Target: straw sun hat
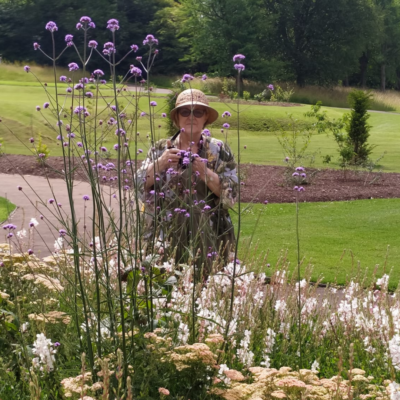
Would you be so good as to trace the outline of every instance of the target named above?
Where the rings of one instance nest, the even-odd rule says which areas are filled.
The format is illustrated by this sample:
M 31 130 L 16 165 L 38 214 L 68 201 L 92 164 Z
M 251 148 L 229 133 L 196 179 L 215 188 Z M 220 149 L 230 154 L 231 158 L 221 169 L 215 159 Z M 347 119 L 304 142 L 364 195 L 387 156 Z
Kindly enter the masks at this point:
M 209 106 L 209 102 L 205 94 L 201 91 L 197 89 L 187 89 L 179 94 L 176 100 L 175 108 L 171 111 L 170 116 L 177 126 L 178 117 L 177 112 L 180 107 L 187 106 L 193 106 L 198 105 L 203 106 L 207 108 L 208 120 L 207 118 L 206 124 L 210 124 L 217 120 L 219 115 L 217 111 L 213 108 Z

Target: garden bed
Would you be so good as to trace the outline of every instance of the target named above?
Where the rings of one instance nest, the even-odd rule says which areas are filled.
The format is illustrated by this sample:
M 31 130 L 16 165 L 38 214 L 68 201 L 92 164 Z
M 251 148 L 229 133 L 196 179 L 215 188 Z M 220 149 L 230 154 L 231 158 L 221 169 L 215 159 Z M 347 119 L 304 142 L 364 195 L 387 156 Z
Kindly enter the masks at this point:
M 314 173 L 311 184 L 304 185 L 305 191 L 300 194 L 300 201 L 313 202 L 359 200 L 357 199 L 400 198 L 400 173 L 385 173 L 381 174 L 349 171 L 345 173 L 341 170 L 324 169 L 317 171 L 308 171 L 309 176 Z M 245 179 L 245 184 L 242 188 L 241 199 L 244 202 L 262 203 L 266 200 L 271 203 L 289 203 L 295 201 L 295 193 L 292 189 L 293 186 L 287 183 L 284 178 L 285 167 L 262 165 L 244 164 L 243 168 Z M 4 155 L 0 160 L 0 173 L 45 176 L 52 178 L 63 178 L 59 172 L 64 169 L 62 157 L 50 157 L 47 162 L 48 167 L 44 167 L 38 164 L 35 157 L 23 155 Z M 77 171 L 77 179 L 84 180 L 84 176 Z

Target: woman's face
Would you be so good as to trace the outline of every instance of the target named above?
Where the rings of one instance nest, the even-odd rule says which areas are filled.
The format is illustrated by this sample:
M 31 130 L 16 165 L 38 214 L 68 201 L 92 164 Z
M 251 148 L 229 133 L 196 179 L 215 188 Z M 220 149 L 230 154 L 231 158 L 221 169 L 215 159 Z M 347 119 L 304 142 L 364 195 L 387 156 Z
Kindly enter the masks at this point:
M 184 106 L 178 109 L 178 121 L 180 129 L 184 128 L 186 134 L 199 135 L 204 128 L 206 122 L 208 118 L 207 109 L 206 107 L 196 105 L 194 106 Z

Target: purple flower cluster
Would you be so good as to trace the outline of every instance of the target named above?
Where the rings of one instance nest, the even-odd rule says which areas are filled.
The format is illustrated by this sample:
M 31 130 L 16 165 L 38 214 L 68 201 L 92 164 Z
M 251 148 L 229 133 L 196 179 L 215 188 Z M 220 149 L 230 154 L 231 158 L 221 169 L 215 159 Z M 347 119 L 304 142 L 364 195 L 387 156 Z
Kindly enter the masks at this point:
M 269 86 L 268 84 L 268 89 L 271 89 L 269 90 L 274 91 L 274 87 L 271 83 Z
M 151 101 L 150 104 L 150 106 L 154 107 L 157 106 L 157 102 L 155 101 Z
M 135 52 L 140 48 L 135 44 L 134 44 L 130 46 L 131 50 L 133 50 Z
M 204 81 L 208 79 L 207 75 L 206 74 L 202 75 L 202 76 L 201 80 Z
M 194 79 L 194 77 L 189 74 L 184 74 L 182 78 L 181 82 L 184 83 L 188 81 L 190 81 Z
M 240 64 L 236 64 L 235 63 L 234 68 L 240 72 L 241 71 L 245 70 L 245 66 L 244 65 L 239 63 Z
M 117 129 L 115 132 L 115 135 L 118 136 L 125 136 L 126 134 L 125 130 L 121 129 Z
M 12 224 L 7 224 L 3 226 L 3 229 L 6 230 L 14 230 L 18 227 L 16 225 Z
M 114 32 L 120 28 L 119 25 L 119 21 L 115 19 L 111 19 L 107 21 L 107 29 L 112 30 L 110 31 Z
M 231 117 L 231 113 L 229 111 L 225 111 L 222 113 L 222 117 L 224 118 L 227 117 Z
M 157 39 L 153 36 L 154 35 L 148 34 L 143 42 L 143 45 L 147 45 L 152 46 L 153 44 L 158 45 L 158 39 Z
M 98 42 L 94 40 L 90 40 L 88 44 L 89 49 L 90 48 L 95 48 L 93 49 L 97 48 L 98 44 Z
M 40 47 L 40 45 L 36 42 L 33 43 L 34 50 L 38 50 Z
M 142 75 L 142 71 L 138 68 L 132 65 L 131 64 L 130 73 L 133 74 L 135 76 L 140 76 Z
M 239 73 L 244 70 L 245 70 L 245 66 L 241 63 L 241 60 L 245 59 L 245 56 L 241 54 L 236 54 L 233 58 L 233 60 L 235 63 L 234 67 Z
M 78 114 L 77 115 L 87 112 L 87 111 L 86 107 L 81 106 L 77 106 L 74 110 L 74 114 Z
M 228 123 L 224 123 L 223 126 L 223 128 L 228 129 L 230 128 L 230 125 Z
M 96 69 L 93 73 L 93 75 L 96 75 L 98 77 L 104 76 L 104 72 L 102 70 L 98 69 Z
M 73 36 L 72 34 L 68 34 L 65 36 L 65 40 L 67 43 L 68 45 L 68 42 L 72 42 L 73 40 Z
M 51 21 L 50 21 L 46 24 L 45 29 L 50 31 L 51 32 L 59 31 L 58 30 L 58 28 L 55 22 Z
M 88 195 L 84 195 L 83 198 L 84 201 L 86 201 L 90 200 L 90 197 Z
M 30 67 L 28 66 L 24 66 L 24 71 L 28 73 L 30 71 Z
M 103 47 L 104 47 L 102 52 L 103 52 L 104 55 L 109 55 L 116 52 L 116 49 L 113 43 L 111 42 L 106 42 Z
M 78 64 L 73 62 L 69 64 L 68 65 L 69 71 L 77 71 L 79 68 Z

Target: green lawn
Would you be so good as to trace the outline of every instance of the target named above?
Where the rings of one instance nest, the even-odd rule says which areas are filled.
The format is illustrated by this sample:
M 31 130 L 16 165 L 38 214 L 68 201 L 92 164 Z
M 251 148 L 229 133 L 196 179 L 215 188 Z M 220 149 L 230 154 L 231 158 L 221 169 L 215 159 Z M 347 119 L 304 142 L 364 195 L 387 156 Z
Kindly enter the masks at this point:
M 0 197 L 0 223 L 6 220 L 8 216 L 16 207 L 15 205 L 10 202 L 6 199 L 2 197 Z
M 0 138 L 3 138 L 5 151 L 11 153 L 30 154 L 30 150 L 24 144 L 28 145 L 28 139 L 40 132 L 52 151 L 51 155 L 61 155 L 59 144 L 55 139 L 56 135 L 55 131 L 46 126 L 46 118 L 35 110 L 35 105 L 42 105 L 47 99 L 46 95 L 41 87 L 25 86 L 0 85 L 0 110 L 4 123 L 0 125 Z M 399 138 L 400 114 L 380 113 L 372 112 L 369 122 L 372 126 L 370 141 L 375 147 L 373 157 L 378 158 L 382 153 L 387 152 L 381 163 L 386 172 L 400 171 L 400 165 L 398 161 L 400 156 Z M 241 131 L 241 146 L 247 145 L 247 149 L 241 152 L 241 161 L 245 163 L 282 165 L 284 156 L 274 132 L 268 131 Z M 242 115 L 247 118 L 287 119 L 287 113 L 291 113 L 295 118 L 304 119 L 303 114 L 309 110 L 309 106 L 288 107 L 270 106 L 244 106 Z M 318 152 L 315 165 L 319 167 L 327 167 L 322 162 L 322 156 L 330 154 L 335 161 L 337 155 L 336 145 L 332 137 L 325 134 L 320 134 L 313 137 L 309 150 L 311 152 Z M 157 117 L 156 126 L 161 125 L 161 129 L 157 129 L 157 137 L 165 137 L 164 121 L 161 117 L 161 113 L 165 111 L 166 99 L 158 96 L 154 96 L 158 104 L 156 108 Z M 139 119 L 138 130 L 143 141 L 141 145 L 144 150 L 148 144 L 145 138 L 149 130 L 149 123 L 147 117 Z M 233 149 L 237 154 L 237 132 L 232 129 L 226 136 Z M 326 108 L 330 116 L 334 118 L 342 115 L 347 110 L 330 108 Z M 227 105 L 217 102 L 211 105 L 221 112 L 229 109 L 232 104 Z M 142 98 L 140 102 L 141 110 L 148 111 L 147 99 Z M 103 104 L 112 100 L 111 91 L 104 91 L 105 97 Z M 44 114 L 53 125 L 56 119 L 50 116 L 50 110 L 45 110 Z M 213 134 L 217 137 L 222 138 L 220 130 L 213 128 Z M 115 141 L 112 135 L 105 145 L 111 146 Z M 11 134 L 6 128 L 5 124 L 11 128 L 15 135 Z M 334 160 L 329 166 L 334 168 L 338 167 Z M 50 94 L 54 95 L 54 88 L 47 88 Z M 122 103 L 127 105 L 127 100 L 122 99 Z M 64 93 L 63 87 L 60 93 Z
M 397 286 L 400 279 L 400 199 L 365 200 L 342 202 L 310 203 L 300 203 L 299 210 L 300 253 L 305 260 L 304 265 L 311 263 L 314 267 L 313 272 L 313 281 L 323 274 L 325 282 L 345 283 L 349 276 L 354 276 L 358 270 L 358 261 L 363 274 L 367 268 L 367 274 L 370 278 L 375 270 L 378 276 L 392 270 L 390 283 L 392 287 Z M 290 270 L 294 270 L 297 264 L 296 227 L 296 204 L 246 205 L 242 204 L 243 210 L 249 209 L 243 212 L 241 230 L 242 238 L 240 252 L 240 257 L 247 257 L 248 262 L 253 256 L 269 252 L 267 263 L 275 266 L 281 254 L 287 250 L 290 263 Z M 238 214 L 231 213 L 236 224 Z M 388 245 L 389 250 L 386 268 L 385 261 Z M 248 244 L 253 233 L 251 249 Z M 257 226 L 257 221 L 260 211 L 262 214 Z

